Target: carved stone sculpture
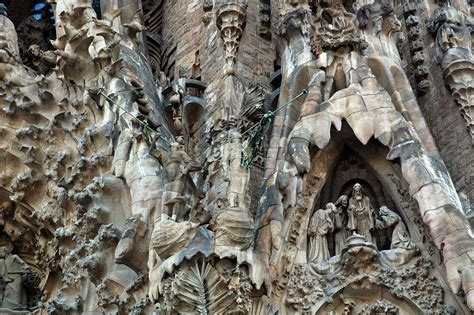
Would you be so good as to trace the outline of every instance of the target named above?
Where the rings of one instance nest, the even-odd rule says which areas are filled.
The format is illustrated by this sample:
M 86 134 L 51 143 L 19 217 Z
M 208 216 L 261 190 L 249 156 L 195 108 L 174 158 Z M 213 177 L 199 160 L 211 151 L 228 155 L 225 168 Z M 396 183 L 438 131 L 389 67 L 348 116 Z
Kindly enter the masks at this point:
M 0 313 L 24 314 L 278 314 L 467 314 L 474 306 L 474 239 L 468 218 L 474 191 L 470 182 L 472 146 L 457 114 L 449 111 L 454 101 L 464 105 L 465 117 L 469 117 L 472 60 L 467 1 L 427 1 L 343 0 L 110 1 L 82 0 L 34 1 L 6 0 L 0 6 Z M 425 12 L 433 17 L 427 23 L 436 40 L 421 26 Z M 434 60 L 437 54 L 442 67 L 433 66 Z M 444 92 L 445 83 L 454 94 Z
M 334 228 L 334 224 L 330 215 L 333 214 L 337 211 L 336 205 L 330 203 L 326 205 L 326 209 L 320 209 L 315 212 L 311 219 L 308 231 L 309 241 L 309 254 L 308 258 L 309 262 L 314 263 L 320 263 L 326 260 L 330 257 L 328 247 L 327 239 L 326 237 L 328 233 L 332 232 Z
M 200 165 L 192 160 L 180 147 L 179 143 L 174 142 L 170 146 L 170 153 L 164 151 L 158 156 L 163 162 L 164 168 L 167 178 L 164 187 L 161 208 L 161 219 L 164 220 L 168 218 L 172 220 L 181 220 L 185 214 L 187 201 L 184 192 L 186 180 L 189 173 L 200 170 Z
M 470 29 L 467 23 L 467 18 L 456 8 L 443 0 L 440 7 L 435 10 L 427 23 L 429 31 L 435 36 L 437 53 L 445 79 L 445 84 L 453 95 L 455 102 L 460 106 L 461 113 L 471 136 L 474 140 L 474 110 L 473 106 L 474 90 L 474 81 L 472 78 L 474 75 L 474 58 L 472 52 L 472 47 Z
M 245 21 L 246 15 L 245 10 L 245 6 L 237 2 L 230 2 L 222 5 L 219 9 L 217 15 L 217 25 L 220 30 L 221 37 L 224 43 L 225 59 L 226 63 L 225 74 L 231 75 L 234 74 L 234 65 L 236 60 L 236 56 L 243 30 L 245 26 Z
M 391 249 L 395 248 L 414 249 L 415 246 L 411 240 L 406 228 L 399 215 L 394 212 L 385 206 L 381 206 L 379 213 L 379 217 L 376 221 L 376 229 L 384 228 L 393 227 L 392 237 L 391 242 Z
M 47 76 L 56 65 L 57 59 L 57 54 L 51 51 L 42 51 L 38 45 L 32 45 L 28 50 L 28 52 L 32 58 L 32 62 L 37 68 L 40 73 Z
M 341 195 L 334 204 L 337 208 L 337 210 L 334 214 L 334 220 L 333 218 L 334 223 L 335 239 L 335 254 L 337 255 L 341 253 L 343 247 L 345 246 L 346 240 L 349 235 L 347 228 L 347 224 L 348 216 L 347 211 L 349 203 L 349 197 L 346 195 Z
M 311 34 L 311 47 L 313 52 L 317 55 L 328 49 L 336 49 L 340 47 L 349 46 L 358 49 L 363 48 L 365 45 L 359 36 L 359 32 L 356 26 L 356 17 L 353 13 L 347 12 L 343 5 L 342 1 L 338 0 L 332 1 L 320 1 L 327 6 L 321 6 L 318 11 L 313 25 L 314 29 L 314 33 Z
M 375 226 L 374 214 L 374 210 L 368 197 L 364 193 L 362 188 L 360 184 L 356 183 L 353 187 L 353 191 L 349 200 L 348 211 L 348 220 L 347 227 L 350 231 L 355 232 L 366 237 L 367 241 L 375 243 L 372 236 L 372 231 Z
M 25 308 L 26 304 L 26 294 L 23 282 L 23 277 L 28 271 L 25 262 L 15 254 L 12 254 L 13 244 L 2 238 L 0 246 L 0 277 L 4 286 L 1 299 L 0 309 L 4 309 L 21 310 Z
M 0 80 L 5 84 L 14 84 L 18 86 L 24 86 L 31 83 L 32 79 L 23 66 L 20 56 L 17 34 L 13 23 L 7 16 L 6 9 L 3 3 L 0 6 L 0 23 L 1 27 L 0 38 Z

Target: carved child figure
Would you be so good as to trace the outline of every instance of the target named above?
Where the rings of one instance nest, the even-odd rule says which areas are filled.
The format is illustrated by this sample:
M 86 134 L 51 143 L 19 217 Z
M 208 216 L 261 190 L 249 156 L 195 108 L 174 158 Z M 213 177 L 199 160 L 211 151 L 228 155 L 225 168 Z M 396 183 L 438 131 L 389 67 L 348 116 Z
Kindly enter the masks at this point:
M 38 72 L 43 75 L 47 75 L 51 73 L 52 69 L 56 67 L 56 62 L 58 58 L 58 54 L 53 51 L 42 51 L 38 44 L 37 46 L 36 44 L 29 47 L 28 52 L 31 58 L 33 65 L 37 67 Z

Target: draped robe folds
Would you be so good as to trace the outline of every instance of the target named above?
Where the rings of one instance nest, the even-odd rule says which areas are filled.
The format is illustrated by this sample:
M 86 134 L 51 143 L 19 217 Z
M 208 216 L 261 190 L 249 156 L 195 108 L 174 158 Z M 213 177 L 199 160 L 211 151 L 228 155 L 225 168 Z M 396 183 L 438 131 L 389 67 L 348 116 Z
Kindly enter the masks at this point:
M 321 209 L 316 211 L 311 219 L 309 229 L 309 254 L 308 258 L 309 262 L 314 263 L 319 263 L 324 261 L 330 258 L 327 240 L 327 233 L 332 232 L 334 228 L 334 225 L 331 219 L 330 215 L 331 209 L 325 210 Z
M 5 284 L 5 288 L 3 294 L 3 300 L 0 304 L 0 308 L 17 309 L 23 308 L 26 302 L 26 294 L 23 288 L 22 281 L 22 276 L 27 270 L 23 261 L 16 255 L 10 255 L 6 257 L 0 258 L 0 277 Z
M 385 229 L 391 227 L 393 227 L 391 243 L 391 249 L 400 248 L 406 249 L 408 250 L 415 249 L 415 244 L 412 242 L 406 227 L 399 215 L 394 212 L 386 207 L 382 207 L 380 211 L 381 214 L 379 219 L 376 220 L 376 229 Z
M 375 240 L 373 240 L 371 232 L 374 228 L 374 222 L 373 209 L 369 199 L 367 196 L 354 196 L 349 199 L 348 216 L 348 229 L 366 237 L 367 241 L 375 244 Z
M 344 210 L 340 207 L 338 207 L 338 211 L 334 215 L 335 247 L 335 254 L 337 255 L 341 254 L 341 252 L 344 247 L 345 246 L 348 235 L 346 228 L 344 224 L 345 220 L 345 215 Z

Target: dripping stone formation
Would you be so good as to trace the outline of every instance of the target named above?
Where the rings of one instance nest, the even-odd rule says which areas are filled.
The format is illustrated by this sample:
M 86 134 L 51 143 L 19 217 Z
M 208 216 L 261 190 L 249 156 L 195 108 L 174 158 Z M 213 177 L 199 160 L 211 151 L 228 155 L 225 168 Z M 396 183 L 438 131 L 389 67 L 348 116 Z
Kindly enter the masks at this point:
M 0 2 L 0 282 L 0 314 L 355 314 L 471 314 L 474 308 L 474 214 L 470 205 L 474 197 L 474 61 L 472 50 L 473 11 L 466 0 L 395 1 L 383 0 L 125 0 L 21 0 L 4 0 Z

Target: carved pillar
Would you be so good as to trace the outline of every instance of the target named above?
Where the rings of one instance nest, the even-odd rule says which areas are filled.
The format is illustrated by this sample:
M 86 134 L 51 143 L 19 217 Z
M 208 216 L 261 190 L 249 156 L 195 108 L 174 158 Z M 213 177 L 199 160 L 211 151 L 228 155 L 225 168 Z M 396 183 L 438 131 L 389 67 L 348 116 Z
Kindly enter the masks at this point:
M 226 75 L 233 75 L 235 71 L 234 67 L 236 59 L 236 54 L 239 47 L 240 40 L 243 31 L 245 27 L 246 19 L 245 5 L 238 3 L 232 2 L 221 5 L 217 13 L 217 26 L 220 31 L 220 35 L 224 43 L 225 57 L 226 65 L 224 70 Z
M 428 29 L 432 33 L 435 38 L 437 54 L 444 76 L 446 86 L 451 92 L 456 103 L 460 106 L 460 110 L 472 139 L 474 142 L 474 57 L 471 51 L 471 38 L 470 31 L 465 17 L 458 9 L 448 4 L 442 4 L 439 8 L 434 11 L 427 23 Z

